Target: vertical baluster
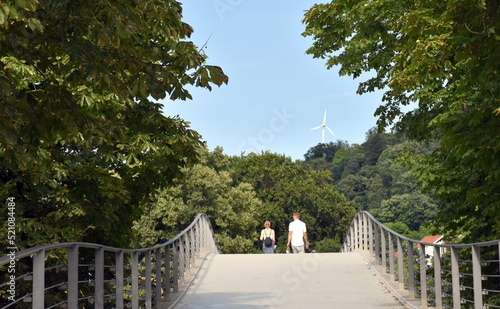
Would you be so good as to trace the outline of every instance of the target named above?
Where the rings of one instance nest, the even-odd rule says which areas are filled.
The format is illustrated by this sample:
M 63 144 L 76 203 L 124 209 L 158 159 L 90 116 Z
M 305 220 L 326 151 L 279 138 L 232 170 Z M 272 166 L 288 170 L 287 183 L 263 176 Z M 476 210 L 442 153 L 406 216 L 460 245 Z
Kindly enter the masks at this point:
M 181 240 L 179 238 L 174 244 L 173 251 L 173 292 L 176 293 L 178 292 L 179 276 L 179 249 Z
M 202 244 L 200 245 L 204 248 L 205 248 L 211 252 L 212 249 L 208 240 L 208 236 L 210 232 L 207 224 L 208 218 L 207 219 L 204 215 L 202 222 L 202 233 L 201 238 Z
M 404 289 L 404 255 L 402 243 L 402 239 L 398 236 L 397 237 L 397 248 L 398 268 L 398 277 L 399 287 L 400 289 Z
M 472 254 L 473 274 L 473 278 L 474 300 L 474 309 L 483 309 L 482 296 L 482 283 L 481 276 L 482 278 L 481 264 L 480 247 L 476 246 L 472 246 Z
M 441 258 L 440 247 L 438 246 L 433 246 L 434 250 L 434 277 L 435 285 L 434 287 L 435 291 L 435 295 L 436 309 L 441 309 L 443 305 L 442 300 L 442 281 L 441 262 Z
M 190 275 L 191 252 L 190 234 L 189 230 L 185 235 L 184 240 L 185 238 L 185 260 L 184 258 L 185 268 L 183 273 L 184 277 L 184 279 L 185 281 L 187 277 L 188 279 Z
M 118 251 L 117 253 L 116 251 L 115 264 L 115 276 L 116 284 L 115 282 L 116 289 L 115 293 L 116 295 L 116 308 L 124 308 L 124 269 L 123 265 L 124 261 L 124 255 L 123 251 Z
M 151 309 L 152 306 L 151 301 L 152 296 L 151 281 L 151 273 L 152 275 L 151 268 L 152 263 L 151 256 L 151 251 L 147 250 L 145 254 L 145 303 L 146 309 Z
M 95 308 L 101 309 L 104 308 L 104 249 L 101 247 L 95 250 L 95 272 L 94 276 L 95 280 L 94 284 L 95 294 Z
M 183 283 L 184 283 L 185 267 L 185 234 L 179 238 L 179 254 L 178 258 L 179 274 L 179 280 Z
M 131 253 L 131 273 L 132 279 L 131 277 L 132 301 L 132 309 L 139 309 L 139 292 L 138 294 L 139 286 L 138 281 L 139 277 L 138 268 L 138 253 L 139 252 L 135 251 Z
M 360 249 L 362 250 L 366 250 L 367 248 L 367 237 L 366 228 L 365 213 L 363 212 L 360 217 L 360 230 L 359 228 L 360 234 Z
M 33 298 L 32 309 L 44 309 L 45 307 L 45 250 L 43 249 L 36 253 L 33 257 Z
M 170 301 L 171 282 L 171 245 L 167 245 L 165 248 L 165 269 L 164 274 L 165 280 L 164 289 L 165 297 L 165 301 Z
M 162 281 L 162 274 L 161 276 L 162 267 L 161 262 L 162 264 L 161 255 L 161 248 L 157 248 L 155 252 L 155 278 L 156 282 L 155 287 L 155 298 L 156 304 L 160 304 L 161 300 L 162 286 L 163 286 Z
M 67 298 L 68 304 L 68 308 L 78 308 L 78 274 L 79 260 L 78 262 L 79 256 L 79 245 L 75 245 L 68 248 L 68 293 Z
M 415 298 L 415 276 L 414 265 L 415 263 L 413 246 L 414 246 L 413 242 L 409 241 L 408 242 L 407 254 L 408 266 L 408 273 L 409 279 L 408 283 L 409 297 L 411 298 Z
M 395 272 L 394 253 L 394 245 L 392 236 L 393 236 L 391 232 L 388 232 L 388 246 L 389 268 L 390 279 L 394 281 L 395 279 Z
M 427 308 L 427 302 L 428 304 L 427 297 L 428 299 L 427 288 L 427 265 L 425 255 L 425 245 L 423 244 L 419 244 L 420 248 L 419 256 L 420 264 L 420 277 L 421 299 L 421 307 L 423 308 Z
M 373 221 L 374 227 L 374 247 L 375 245 L 374 251 L 377 264 L 379 264 L 380 266 L 381 260 L 381 256 L 380 258 L 381 251 L 381 247 L 380 249 L 381 243 L 379 228 Z
M 373 223 L 367 215 L 368 233 L 369 237 L 368 242 L 369 240 L 369 250 L 373 255 L 375 252 L 374 244 L 373 229 Z
M 357 214 L 354 219 L 354 245 L 352 250 L 354 251 L 358 249 L 359 247 L 359 240 L 360 236 L 359 229 L 359 222 L 358 224 L 359 217 Z
M 200 229 L 201 223 L 201 218 L 200 216 L 200 220 L 198 220 L 195 226 L 195 247 L 196 257 L 199 258 L 201 257 L 200 252 L 201 254 L 200 241 L 200 235 L 201 227 Z
M 190 269 L 192 266 L 193 268 L 195 264 L 196 252 L 196 247 L 195 236 L 195 232 L 196 224 L 190 232 L 190 236 L 191 241 L 190 246 L 191 251 L 190 256 Z
M 460 282 L 459 259 L 458 249 L 454 247 L 450 247 L 451 253 L 451 262 L 452 280 L 453 302 L 453 308 L 456 309 L 461 309 Z
M 388 269 L 387 268 L 387 246 L 386 241 L 385 230 L 381 227 L 379 227 L 380 231 L 381 239 L 381 247 L 382 251 L 381 258 L 382 259 L 381 262 L 382 265 L 384 270 Z
M 364 250 L 370 250 L 371 243 L 369 242 L 369 238 L 368 219 L 368 215 L 365 213 L 363 213 L 363 230 Z
M 346 252 L 350 252 L 354 250 L 355 243 L 354 236 L 354 226 L 352 222 L 351 225 L 350 224 L 347 238 L 348 236 L 348 244 L 346 250 Z

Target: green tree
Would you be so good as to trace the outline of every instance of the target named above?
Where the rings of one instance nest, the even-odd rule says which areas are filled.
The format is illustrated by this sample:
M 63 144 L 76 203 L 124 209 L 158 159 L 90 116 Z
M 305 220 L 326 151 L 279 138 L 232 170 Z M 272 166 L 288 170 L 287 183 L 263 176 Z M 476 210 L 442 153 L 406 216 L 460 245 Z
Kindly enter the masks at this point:
M 367 165 L 373 165 L 377 164 L 379 157 L 383 152 L 388 147 L 395 144 L 399 142 L 398 138 L 394 134 L 382 133 L 378 133 L 376 129 L 372 127 L 366 134 L 366 140 L 362 145 L 364 152 Z
M 313 159 L 324 158 L 327 162 L 331 162 L 335 156 L 336 152 L 343 147 L 348 145 L 347 141 L 336 140 L 338 141 L 335 143 L 331 142 L 327 143 L 320 143 L 315 146 L 310 148 L 304 156 L 306 162 Z
M 216 149 L 213 154 L 206 150 L 202 151 L 200 163 L 185 170 L 186 177 L 175 181 L 176 185 L 163 190 L 149 208 L 135 224 L 133 229 L 139 236 L 138 246 L 148 246 L 167 241 L 176 235 L 189 225 L 198 213 L 206 213 L 212 221 L 217 240 L 222 252 L 227 253 L 241 253 L 256 252 L 256 247 L 254 246 L 259 236 L 256 230 L 258 223 L 256 215 L 261 208 L 261 203 L 250 184 L 233 182 L 231 174 L 225 170 L 217 171 L 212 168 L 211 163 L 216 163 L 218 159 L 222 159 L 221 149 Z
M 365 177 L 358 174 L 352 175 L 350 174 L 340 180 L 336 186 L 339 192 L 343 194 L 349 200 L 361 205 L 361 209 L 366 210 L 368 209 L 368 200 L 366 194 L 367 189 L 369 184 L 369 180 Z
M 182 5 L 176 1 L 91 1 L 5 0 L 0 2 L 0 199 L 15 198 L 18 233 L 16 245 L 21 248 L 49 242 L 88 241 L 127 247 L 133 235 L 130 229 L 132 222 L 141 214 L 141 206 L 148 203 L 150 195 L 182 175 L 181 168 L 196 162 L 201 137 L 181 119 L 165 117 L 157 100 L 168 98 L 173 100 L 190 98 L 186 84 L 207 88 L 228 82 L 220 68 L 206 64 L 206 58 L 188 38 L 194 30 L 182 20 Z
M 385 223 L 384 225 L 395 232 L 405 236 L 409 234 L 410 233 L 410 229 L 409 228 L 405 223 L 399 222 L 395 222 L 393 223 Z
M 260 154 L 250 154 L 244 157 L 235 158 L 233 170 L 237 181 L 246 182 L 252 184 L 263 204 L 263 210 L 259 213 L 261 221 L 268 219 L 272 222 L 277 234 L 279 248 L 283 250 L 287 240 L 288 226 L 294 212 L 302 213 L 301 219 L 307 224 L 309 236 L 313 247 L 315 242 L 320 241 L 326 238 L 333 239 L 338 242 L 342 240 L 357 209 L 355 205 L 338 192 L 331 182 L 328 171 L 315 171 L 308 168 L 299 162 L 293 162 L 290 158 L 280 155 L 267 152 Z
M 358 173 L 364 165 L 365 161 L 365 155 L 362 146 L 355 144 L 348 147 L 344 147 L 337 151 L 334 158 L 332 162 L 332 176 L 336 184 L 337 182 L 349 175 L 354 175 Z
M 317 58 L 326 59 L 327 68 L 340 65 L 339 74 L 360 77 L 363 72 L 372 71 L 373 75 L 359 84 L 358 93 L 364 93 L 380 89 L 385 91 L 383 98 L 384 105 L 377 109 L 378 125 L 382 129 L 397 121 L 395 129 L 406 134 L 408 138 L 419 140 L 440 139 L 439 148 L 432 154 L 418 161 L 418 175 L 426 189 L 435 191 L 435 195 L 444 202 L 438 212 L 438 222 L 452 237 L 468 231 L 466 242 L 500 238 L 500 221 L 497 220 L 500 200 L 500 163 L 497 159 L 500 151 L 500 136 L 497 131 L 500 126 L 500 83 L 498 83 L 500 71 L 499 53 L 500 2 L 492 0 L 409 1 L 403 0 L 379 0 L 369 1 L 337 0 L 330 3 L 313 5 L 305 14 L 305 36 L 312 36 L 314 43 L 306 52 Z M 411 104 L 416 107 L 413 111 L 404 112 L 403 108 Z
M 381 154 L 377 163 L 377 167 L 385 185 L 389 190 L 389 195 L 396 195 L 409 194 L 415 192 L 420 191 L 421 184 L 414 176 L 412 170 L 416 165 L 409 165 L 407 161 L 411 161 L 411 156 L 416 155 L 426 155 L 431 153 L 437 148 L 436 144 L 431 144 L 429 145 L 413 141 L 405 141 L 396 145 L 389 147 Z
M 416 231 L 420 230 L 420 226 L 434 219 L 435 219 L 438 206 L 428 195 L 417 193 L 410 194 L 395 195 L 381 203 L 380 208 L 373 210 L 372 213 L 380 222 L 401 222 L 407 225 L 411 230 Z

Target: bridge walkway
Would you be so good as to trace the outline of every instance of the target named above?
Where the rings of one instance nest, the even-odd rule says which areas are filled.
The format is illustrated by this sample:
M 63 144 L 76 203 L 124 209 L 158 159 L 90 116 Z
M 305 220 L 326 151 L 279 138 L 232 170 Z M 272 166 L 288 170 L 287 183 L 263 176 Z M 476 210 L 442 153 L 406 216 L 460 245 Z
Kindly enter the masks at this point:
M 406 308 L 392 292 L 360 252 L 346 253 L 276 254 L 272 255 L 258 254 L 221 254 L 208 256 L 184 292 L 170 307 L 179 309 L 216 308 L 256 308 L 269 309 L 274 308 L 319 309 L 323 308 L 356 309 L 373 309 L 377 308 L 392 309 L 402 309 Z

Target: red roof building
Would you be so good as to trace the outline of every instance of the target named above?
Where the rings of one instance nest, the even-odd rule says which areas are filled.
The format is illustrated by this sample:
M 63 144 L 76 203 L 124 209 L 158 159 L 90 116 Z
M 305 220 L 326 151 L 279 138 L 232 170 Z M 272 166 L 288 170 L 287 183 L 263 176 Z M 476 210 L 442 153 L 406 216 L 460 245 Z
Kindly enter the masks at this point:
M 436 235 L 432 236 L 427 236 L 422 239 L 421 242 L 429 243 L 434 244 L 444 244 L 444 243 L 443 239 L 444 235 Z M 425 256 L 428 258 L 432 258 L 434 255 L 434 246 L 425 245 Z M 445 248 L 440 248 L 440 252 L 441 254 L 445 252 Z

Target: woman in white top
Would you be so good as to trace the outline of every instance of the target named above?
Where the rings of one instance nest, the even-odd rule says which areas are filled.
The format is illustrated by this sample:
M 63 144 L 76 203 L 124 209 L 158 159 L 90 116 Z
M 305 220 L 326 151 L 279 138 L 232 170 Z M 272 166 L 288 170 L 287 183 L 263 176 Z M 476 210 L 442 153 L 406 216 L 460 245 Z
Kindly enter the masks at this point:
M 269 254 L 273 254 L 274 252 L 275 238 L 275 234 L 274 230 L 270 228 L 271 224 L 269 220 L 266 220 L 264 224 L 265 228 L 261 230 L 260 240 L 263 241 L 262 248 L 264 253 Z M 270 240 L 265 241 L 269 236 Z

